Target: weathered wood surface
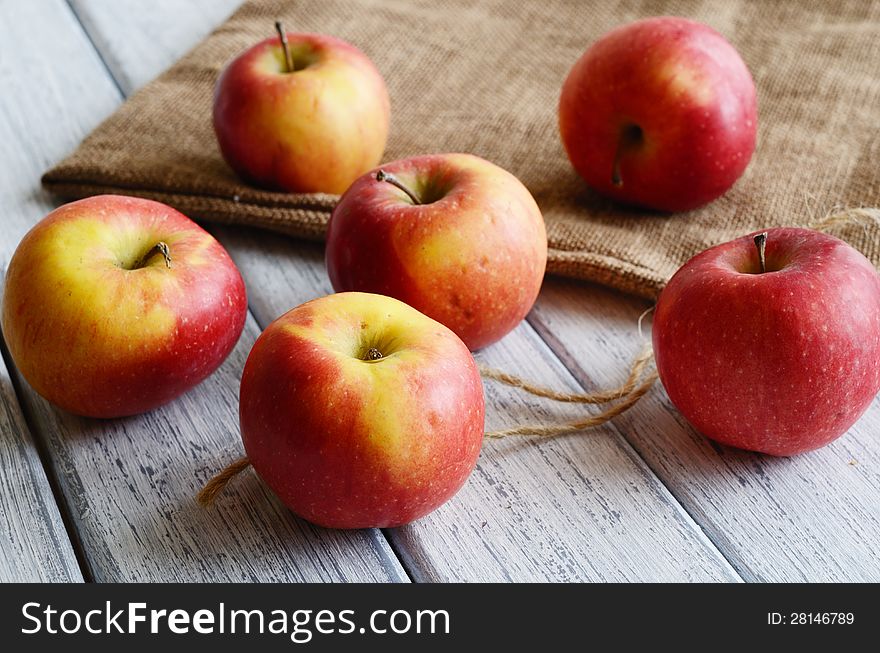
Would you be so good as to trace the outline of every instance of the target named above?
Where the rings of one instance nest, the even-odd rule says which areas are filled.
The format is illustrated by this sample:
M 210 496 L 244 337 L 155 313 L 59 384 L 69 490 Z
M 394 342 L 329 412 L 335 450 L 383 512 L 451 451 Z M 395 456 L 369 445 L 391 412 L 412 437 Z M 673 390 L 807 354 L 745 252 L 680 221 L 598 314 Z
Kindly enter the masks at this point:
M 66 531 L 34 442 L 26 425 L 5 364 L 0 361 L 0 582 L 48 582 L 81 581 L 82 577 L 71 542 Z
M 384 532 L 414 580 L 880 580 L 879 402 L 844 439 L 821 451 L 784 461 L 713 446 L 684 423 L 658 386 L 633 411 L 603 429 L 546 442 L 519 440 L 486 443 L 477 471 L 455 500 L 413 526 Z M 247 281 L 253 315 L 245 337 L 220 374 L 182 400 L 143 418 L 99 424 L 62 415 L 28 392 L 24 402 L 47 446 L 96 578 L 270 579 L 402 577 L 402 571 L 379 532 L 346 535 L 315 529 L 290 516 L 251 474 L 240 481 L 211 513 L 198 512 L 185 500 L 220 460 L 239 452 L 234 393 L 241 362 L 258 329 L 299 302 L 330 292 L 320 247 L 234 227 L 214 230 L 231 251 Z M 616 384 L 640 345 L 634 323 L 647 305 L 590 285 L 549 279 L 527 324 L 479 356 L 482 361 L 562 389 Z M 234 3 L 194 3 L 196 11 L 172 2 L 149 3 L 71 0 L 101 57 L 124 93 L 134 90 L 168 66 L 228 13 Z M 36 185 L 39 172 L 63 153 L 120 100 L 94 52 L 81 51 L 76 38 L 67 37 L 68 52 L 26 52 L 39 69 L 58 56 L 72 56 L 79 72 L 74 79 L 48 78 L 50 108 L 57 113 L 63 100 L 65 127 L 43 125 L 46 115 L 3 103 L 7 128 L 17 145 L 48 128 L 57 140 L 32 144 L 42 167 L 35 173 L 21 173 L 30 194 L 21 200 L 23 223 L 34 220 L 49 207 Z M 488 384 L 488 429 L 529 421 L 562 419 L 578 414 L 572 409 L 535 401 L 502 387 Z M 0 45 L 4 65 L 24 56 L 6 42 Z M 15 77 L 13 87 L 28 85 L 27 77 Z M 28 160 L 16 160 L 16 171 L 27 170 Z
M 487 443 L 477 471 L 461 494 L 432 516 L 408 528 L 386 531 L 416 580 L 594 580 L 615 579 L 739 580 L 687 515 L 633 452 L 610 428 L 592 437 L 578 437 L 527 447 L 524 442 Z M 322 248 L 259 232 L 230 228 L 213 228 L 238 263 L 247 282 L 252 312 L 262 326 L 299 303 L 332 291 L 325 273 Z M 534 376 L 538 381 L 575 388 L 569 375 L 527 324 L 480 357 L 491 364 Z M 549 418 L 545 408 L 510 389 L 488 387 L 490 421 L 488 427 Z M 131 63 L 130 53 L 142 48 L 133 41 L 149 37 L 151 50 L 161 49 L 161 28 L 152 34 L 132 33 L 116 41 L 132 47 L 101 52 L 111 70 L 118 69 L 122 78 L 144 83 L 152 76 L 140 60 Z M 109 15 L 92 12 L 85 24 L 93 29 L 123 29 Z M 109 39 L 92 34 L 93 43 L 113 45 Z M 136 2 L 125 13 L 133 17 L 137 12 Z M 158 64 L 152 74 L 162 71 Z
M 105 421 L 76 418 L 50 406 L 21 382 L 20 399 L 39 439 L 47 450 L 51 474 L 56 475 L 70 521 L 83 549 L 87 577 L 105 581 L 320 580 L 409 580 L 380 531 L 324 532 L 293 517 L 249 473 L 236 484 L 236 491 L 211 510 L 197 509 L 193 496 L 208 476 L 240 452 L 237 415 L 237 391 L 244 359 L 259 330 L 250 318 L 243 339 L 218 373 L 196 389 L 166 407 L 135 418 Z M 62 1 L 0 3 L 0 23 L 4 26 L 0 49 L 0 72 L 4 86 L 0 126 L 4 147 L 2 151 L 4 228 L 0 243 L 0 256 L 7 261 L 23 233 L 54 206 L 39 187 L 40 173 L 66 153 L 123 99 L 71 9 Z M 34 46 L 33 29 L 20 26 L 39 26 L 39 33 L 53 35 Z M 34 501 L 24 490 L 16 489 L 13 502 Z M 4 482 L 15 483 L 17 475 L 4 471 Z M 57 555 L 63 557 L 69 549 L 59 545 Z M 141 4 L 141 10 L 149 14 L 152 5 Z

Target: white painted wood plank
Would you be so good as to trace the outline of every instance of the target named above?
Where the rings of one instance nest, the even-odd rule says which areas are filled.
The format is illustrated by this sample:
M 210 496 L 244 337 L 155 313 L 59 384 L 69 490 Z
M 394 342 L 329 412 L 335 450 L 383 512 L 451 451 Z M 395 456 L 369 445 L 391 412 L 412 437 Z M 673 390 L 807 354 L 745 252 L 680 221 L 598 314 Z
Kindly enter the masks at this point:
M 219 372 L 197 388 L 166 407 L 135 418 L 104 421 L 77 418 L 49 406 L 22 382 L 22 402 L 47 450 L 83 548 L 86 562 L 94 579 L 108 581 L 329 580 L 408 580 L 386 541 L 378 531 L 323 532 L 293 517 L 268 495 L 251 474 L 244 477 L 231 497 L 224 497 L 212 511 L 197 508 L 193 498 L 201 483 L 239 451 L 237 390 L 244 359 L 259 330 L 251 318 L 241 342 Z M 0 74 L 4 89 L 0 125 L 4 228 L 0 241 L 0 257 L 6 262 L 24 231 L 53 207 L 39 186 L 41 172 L 73 147 L 82 137 L 121 102 L 119 92 L 67 4 L 45 0 L 38 3 L 0 3 L 0 25 L 40 25 L 40 33 L 53 35 L 34 47 L 31 29 L 4 29 L 0 47 Z
M 844 437 L 821 450 L 786 459 L 775 458 L 714 445 L 693 430 L 670 403 L 659 385 L 630 412 L 618 418 L 616 425 L 747 581 L 880 581 L 880 441 L 880 400 L 875 400 L 868 412 Z M 591 285 L 554 279 L 547 282 L 530 320 L 584 384 L 601 386 L 615 379 L 618 370 L 626 368 L 629 353 L 638 347 L 637 318 L 649 304 Z
M 477 471 L 460 495 L 434 514 L 412 526 L 388 532 L 417 580 L 738 580 L 737 576 L 687 515 L 622 439 L 610 427 L 589 438 L 569 438 L 535 445 L 524 441 L 487 443 Z M 218 227 L 214 229 L 243 270 L 254 315 L 263 326 L 294 305 L 329 292 L 321 248 L 260 232 Z M 515 333 L 480 356 L 490 363 L 550 384 L 574 389 L 573 381 L 526 324 Z M 488 387 L 490 427 L 550 418 L 546 409 L 507 389 Z M 90 20 L 93 30 L 112 23 L 93 15 Z M 108 61 L 124 63 L 126 58 L 119 53 L 104 54 Z M 135 14 L 138 5 L 131 3 L 127 12 Z M 94 43 L 109 42 L 93 34 Z M 124 41 L 141 38 L 133 32 Z
M 82 576 L 75 555 L 35 446 L 24 419 L 5 364 L 0 360 L 0 517 L 0 582 L 53 582 L 82 581 Z
M 241 4 L 241 0 L 154 0 L 134 2 L 119 2 L 115 0 L 69 0 L 70 4 L 93 41 L 123 92 L 127 96 L 166 69 L 222 22 Z

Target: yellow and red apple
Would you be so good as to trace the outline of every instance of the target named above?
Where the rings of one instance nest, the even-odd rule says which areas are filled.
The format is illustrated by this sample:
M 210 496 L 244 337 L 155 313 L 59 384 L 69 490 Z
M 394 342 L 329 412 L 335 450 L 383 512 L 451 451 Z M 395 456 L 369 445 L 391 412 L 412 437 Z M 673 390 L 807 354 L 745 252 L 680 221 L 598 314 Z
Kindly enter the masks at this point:
M 755 147 L 757 124 L 756 90 L 751 75 L 736 49 L 711 27 L 684 18 L 662 17 L 641 20 L 612 30 L 594 43 L 574 65 L 562 88 L 559 106 L 559 124 L 563 144 L 576 171 L 599 193 L 626 203 L 666 211 L 681 211 L 701 206 L 724 194 L 745 171 Z
M 726 445 L 785 457 L 820 447 L 841 436 L 862 414 L 880 390 L 880 275 L 864 256 L 838 238 L 805 228 L 776 228 L 710 248 L 688 261 L 669 281 L 657 303 L 653 327 L 654 348 L 659 376 L 673 404 L 703 434 Z
M 167 402 L 203 380 L 221 364 L 236 343 L 245 323 L 247 304 L 243 278 L 222 246 L 209 234 L 178 211 L 157 202 L 122 196 L 97 196 L 61 206 L 33 227 L 20 243 L 7 269 L 2 310 L 2 329 L 11 357 L 26 380 L 39 394 L 64 409 L 84 416 L 111 417 L 141 413 Z
M 272 323 L 257 340 L 244 367 L 240 396 L 240 418 L 243 443 L 254 470 L 292 511 L 317 525 L 339 528 L 388 527 L 406 524 L 444 504 L 463 484 L 476 464 L 483 437 L 484 403 L 480 374 L 467 347 L 447 328 L 394 298 L 362 293 L 340 293 L 314 300 L 293 309 Z
M 327 35 L 285 33 L 285 43 L 279 38 L 270 38 L 252 47 L 229 64 L 219 77 L 214 94 L 213 122 L 220 149 L 228 164 L 246 181 L 268 189 L 305 193 L 342 193 L 356 177 L 378 164 L 385 148 L 389 126 L 389 98 L 383 78 L 366 55 L 349 43 Z
M 516 177 L 499 167 L 476 156 L 464 154 L 428 155 L 392 162 L 359 178 L 345 193 L 332 213 L 327 232 L 326 263 L 332 285 L 336 291 L 362 291 L 394 296 L 450 328 L 473 350 L 489 345 L 507 334 L 524 318 L 536 300 L 546 268 L 547 240 L 543 217 L 531 194 Z

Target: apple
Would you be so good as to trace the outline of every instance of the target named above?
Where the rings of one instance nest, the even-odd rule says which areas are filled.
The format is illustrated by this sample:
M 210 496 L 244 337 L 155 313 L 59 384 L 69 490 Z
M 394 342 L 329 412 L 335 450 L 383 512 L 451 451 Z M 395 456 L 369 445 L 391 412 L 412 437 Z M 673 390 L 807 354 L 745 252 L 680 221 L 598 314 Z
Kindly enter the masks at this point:
M 335 291 L 362 291 L 389 295 L 407 303 L 453 330 L 473 351 L 499 340 L 521 322 L 536 300 L 546 268 L 547 240 L 543 216 L 530 193 L 515 176 L 487 161 L 468 154 L 424 155 L 390 163 L 359 178 L 344 194 L 330 217 L 327 235 L 326 266 Z
M 576 171 L 599 193 L 627 204 L 665 211 L 684 211 L 704 205 L 725 193 L 744 172 L 755 148 L 757 121 L 756 92 L 750 72 L 735 49 L 721 35 L 706 25 L 682 18 L 664 17 L 641 20 L 616 28 L 596 41 L 573 66 L 563 86 L 559 106 L 559 125 L 563 144 Z
M 314 300 L 291 310 L 271 324 L 256 341 L 243 370 L 240 397 L 240 418 L 243 443 L 254 470 L 294 513 L 320 526 L 339 528 L 391 527 L 406 524 L 436 509 L 456 493 L 474 468 L 481 447 L 484 424 L 484 402 L 480 374 L 467 347 L 447 328 L 394 298 L 362 293 L 341 293 Z
M 242 332 L 247 310 L 245 287 L 238 270 L 222 246 L 213 237 L 181 213 L 159 202 L 107 194 L 69 203 L 54 210 L 27 233 L 13 255 L 6 274 L 1 324 L 9 351 L 18 369 L 35 391 L 54 404 L 79 415 L 107 418 L 141 413 L 172 400 L 210 375 L 229 354 Z
M 670 280 L 657 301 L 653 330 L 653 342 L 659 376 L 672 402 L 697 430 L 722 444 L 785 457 L 821 447 L 842 435 L 863 413 L 880 389 L 880 277 L 868 259 L 844 242 L 829 235 L 803 228 L 776 228 L 710 248 L 691 259 Z
M 252 47 L 229 64 L 219 77 L 215 89 L 213 109 L 213 122 L 220 149 L 227 163 L 246 181 L 268 189 L 301 193 L 342 193 L 356 177 L 378 164 L 385 148 L 389 126 L 389 98 L 383 78 L 366 55 L 349 43 L 327 35 L 286 33 L 279 28 L 280 38 L 270 38 Z

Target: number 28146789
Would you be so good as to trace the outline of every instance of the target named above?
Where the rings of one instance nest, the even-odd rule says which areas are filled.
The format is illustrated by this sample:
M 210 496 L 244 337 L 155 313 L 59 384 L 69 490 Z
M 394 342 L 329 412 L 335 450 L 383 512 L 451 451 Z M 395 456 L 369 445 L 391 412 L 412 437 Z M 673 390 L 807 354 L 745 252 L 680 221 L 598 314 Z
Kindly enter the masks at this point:
M 789 613 L 769 612 L 767 615 L 767 623 L 770 625 L 852 625 L 856 619 L 853 612 L 795 612 Z

